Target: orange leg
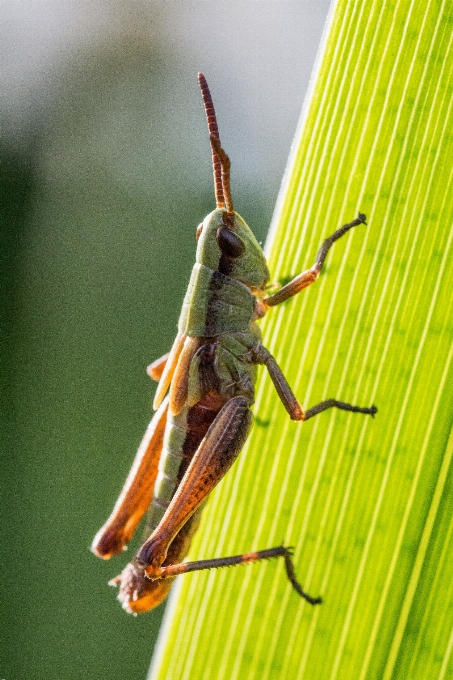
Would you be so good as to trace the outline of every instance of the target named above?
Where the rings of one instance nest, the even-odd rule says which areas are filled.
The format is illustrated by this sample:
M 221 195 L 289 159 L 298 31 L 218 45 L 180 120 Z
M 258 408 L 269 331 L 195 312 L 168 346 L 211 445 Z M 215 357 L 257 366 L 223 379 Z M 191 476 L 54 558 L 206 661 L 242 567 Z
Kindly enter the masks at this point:
M 153 362 L 148 366 L 146 370 L 149 376 L 155 381 L 159 381 L 162 375 L 169 357 L 170 353 L 167 353 Z
M 353 227 L 362 224 L 366 224 L 366 215 L 359 213 L 358 218 L 340 228 L 324 241 L 317 255 L 315 264 L 308 270 L 300 274 L 274 294 L 262 300 L 265 306 L 270 307 L 280 304 L 315 282 L 319 276 L 321 271 L 327 254 L 332 244 Z
M 161 579 L 171 578 L 179 574 L 208 569 L 212 569 L 249 563 L 261 560 L 280 557 L 284 557 L 285 561 L 285 566 L 288 578 L 298 594 L 311 604 L 319 604 L 323 601 L 321 597 L 314 598 L 304 592 L 296 578 L 294 567 L 291 557 L 292 553 L 290 549 L 283 546 L 273 548 L 234 556 L 189 562 L 161 567 L 160 574 Z
M 152 500 L 154 484 L 158 470 L 158 464 L 162 449 L 168 408 L 168 399 L 165 399 L 158 411 L 153 416 L 138 450 L 133 464 L 120 495 L 110 517 L 94 538 L 91 548 L 96 555 L 104 559 L 108 559 L 112 556 L 119 554 L 125 549 Z

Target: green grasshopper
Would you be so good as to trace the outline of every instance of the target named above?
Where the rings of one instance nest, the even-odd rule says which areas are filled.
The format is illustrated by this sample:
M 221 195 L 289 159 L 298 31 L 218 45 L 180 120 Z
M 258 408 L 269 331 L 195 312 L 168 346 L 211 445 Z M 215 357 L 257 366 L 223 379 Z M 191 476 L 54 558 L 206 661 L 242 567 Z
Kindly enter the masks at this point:
M 363 408 L 330 399 L 304 411 L 272 355 L 261 343 L 261 334 L 256 322 L 272 307 L 279 305 L 316 281 L 331 245 L 354 226 L 365 224 L 365 214 L 341 227 L 322 244 L 313 266 L 271 295 L 266 294 L 269 272 L 264 255 L 252 232 L 233 207 L 230 188 L 230 160 L 221 145 L 213 103 L 206 80 L 201 72 L 198 77 L 207 119 L 211 147 L 217 208 L 206 217 L 196 230 L 197 247 L 196 258 L 180 316 L 177 335 L 170 353 L 148 366 L 148 374 L 159 382 L 154 401 L 155 414 L 146 432 L 122 491 L 109 519 L 96 535 L 91 549 L 104 560 L 119 554 L 126 548 L 145 512 L 149 509 L 147 528 L 150 534 L 133 559 L 110 584 L 119 586 L 119 599 L 127 612 L 136 613 L 153 609 L 167 596 L 175 576 L 186 572 L 227 566 L 277 557 L 284 557 L 287 576 L 297 593 L 312 605 L 322 602 L 304 592 L 297 581 L 289 547 L 282 546 L 241 555 L 183 563 L 199 521 L 202 507 L 208 496 L 230 468 L 243 447 L 251 427 L 257 366 L 265 365 L 281 400 L 292 420 L 305 421 L 331 407 L 375 416 L 376 407 Z

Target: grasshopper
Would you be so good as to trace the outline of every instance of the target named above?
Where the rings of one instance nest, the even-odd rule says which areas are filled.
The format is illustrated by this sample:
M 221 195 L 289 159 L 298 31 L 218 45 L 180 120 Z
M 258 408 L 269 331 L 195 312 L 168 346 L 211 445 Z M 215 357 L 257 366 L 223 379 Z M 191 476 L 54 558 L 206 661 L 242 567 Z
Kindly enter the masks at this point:
M 205 77 L 200 73 L 198 77 L 207 119 L 213 166 L 216 207 L 196 229 L 197 248 L 196 258 L 180 316 L 177 335 L 170 352 L 147 367 L 150 377 L 159 381 L 153 405 L 156 411 L 141 443 L 123 489 L 109 519 L 96 535 L 92 545 L 93 553 L 104 559 L 120 554 L 126 547 L 149 507 L 147 529 L 150 534 L 132 560 L 110 584 L 119 586 L 118 598 L 127 612 L 136 613 L 151 610 L 166 598 L 175 576 L 191 571 L 210 569 L 277 557 L 284 557 L 287 576 L 297 593 L 312 605 L 322 601 L 305 593 L 296 578 L 290 549 L 284 546 L 234 556 L 184 563 L 204 502 L 230 468 L 243 447 L 252 425 L 252 405 L 258 364 L 264 365 L 290 418 L 297 421 L 305 421 L 332 407 L 374 416 L 377 407 L 362 408 L 332 399 L 324 401 L 307 410 L 302 408 L 273 356 L 263 345 L 257 321 L 271 308 L 284 302 L 315 282 L 320 273 L 327 254 L 333 243 L 354 227 L 365 223 L 365 215 L 359 213 L 356 219 L 340 228 L 322 243 L 314 265 L 272 294 L 268 295 L 269 272 L 264 255 L 251 230 L 233 207 L 230 186 L 230 160 L 221 145 L 212 98 Z

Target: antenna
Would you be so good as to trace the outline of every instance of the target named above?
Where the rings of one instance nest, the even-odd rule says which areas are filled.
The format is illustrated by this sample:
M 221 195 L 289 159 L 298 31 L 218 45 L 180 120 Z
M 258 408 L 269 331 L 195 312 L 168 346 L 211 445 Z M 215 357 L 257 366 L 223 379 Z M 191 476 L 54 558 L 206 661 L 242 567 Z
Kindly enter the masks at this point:
M 206 80 L 203 74 L 199 72 L 198 80 L 201 91 L 206 114 L 212 154 L 212 161 L 213 167 L 215 192 L 217 207 L 220 208 L 226 207 L 228 215 L 234 215 L 234 211 L 230 187 L 230 159 L 224 150 L 221 145 L 220 140 L 216 116 L 210 91 Z

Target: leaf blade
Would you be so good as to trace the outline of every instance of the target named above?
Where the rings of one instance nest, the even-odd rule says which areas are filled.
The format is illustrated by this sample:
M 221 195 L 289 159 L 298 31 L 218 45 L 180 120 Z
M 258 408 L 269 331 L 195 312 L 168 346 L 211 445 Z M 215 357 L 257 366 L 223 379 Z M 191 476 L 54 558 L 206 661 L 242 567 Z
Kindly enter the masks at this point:
M 446 677 L 452 668 L 451 560 L 451 447 L 453 388 L 451 291 L 453 287 L 452 218 L 453 97 L 452 14 L 445 2 L 431 1 L 422 9 L 408 0 L 389 2 L 337 3 L 310 102 L 280 198 L 268 250 L 271 271 L 283 278 L 310 266 L 321 240 L 360 209 L 368 214 L 369 227 L 360 227 L 335 245 L 319 283 L 299 299 L 274 310 L 265 323 L 265 344 L 274 354 L 305 406 L 333 396 L 362 405 L 378 404 L 379 412 L 375 421 L 351 414 L 329 413 L 303 425 L 289 422 L 265 375 L 260 376 L 255 411 L 270 427 L 256 427 L 240 458 L 211 501 L 194 544 L 192 558 L 229 554 L 286 542 L 295 546 L 298 575 L 307 591 L 322 594 L 326 602 L 316 610 L 299 602 L 284 581 L 282 565 L 270 564 L 195 576 L 180 585 L 171 603 L 173 622 L 165 650 L 161 650 L 154 677 L 398 678 L 409 668 L 410 677 Z M 423 604 L 438 623 L 433 631 Z M 440 592 L 430 592 L 433 578 Z

